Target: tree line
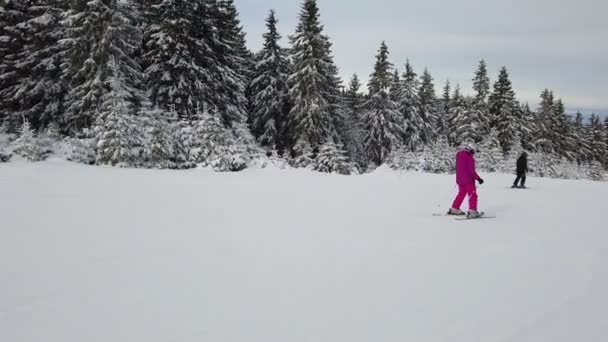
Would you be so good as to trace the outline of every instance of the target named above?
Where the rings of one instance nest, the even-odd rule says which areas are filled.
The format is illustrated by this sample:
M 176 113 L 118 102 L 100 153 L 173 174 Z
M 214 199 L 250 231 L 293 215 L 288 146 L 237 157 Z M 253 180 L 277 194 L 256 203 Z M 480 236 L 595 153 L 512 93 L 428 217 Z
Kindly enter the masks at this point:
M 5 132 L 16 133 L 31 129 L 37 132 L 53 130 L 60 136 L 78 140 L 82 146 L 90 149 L 87 160 L 100 164 L 183 168 L 200 164 L 233 170 L 242 169 L 252 154 L 265 153 L 286 159 L 295 167 L 311 167 L 321 171 L 346 173 L 353 169 L 366 170 L 387 162 L 397 152 L 414 152 L 429 148 L 438 142 L 454 147 L 466 142 L 488 145 L 488 139 L 495 141 L 503 156 L 520 149 L 556 156 L 581 164 L 595 162 L 608 169 L 608 119 L 603 121 L 595 114 L 588 121 L 579 113 L 573 118 L 566 112 L 564 103 L 549 89 L 543 90 L 537 110 L 517 100 L 506 66 L 500 69 L 495 83 L 491 82 L 485 61 L 481 60 L 473 75 L 473 95 L 465 95 L 459 85 L 446 84 L 438 95 L 431 72 L 425 68 L 419 76 L 408 60 L 401 71 L 391 62 L 388 45 L 381 43 L 365 94 L 356 74 L 345 87 L 333 58 L 331 40 L 324 32 L 317 1 L 303 0 L 296 29 L 289 37 L 289 46 L 283 47 L 274 10 L 268 14 L 262 50 L 253 53 L 246 46 L 245 35 L 234 0 L 2 0 L 0 10 L 0 121 Z

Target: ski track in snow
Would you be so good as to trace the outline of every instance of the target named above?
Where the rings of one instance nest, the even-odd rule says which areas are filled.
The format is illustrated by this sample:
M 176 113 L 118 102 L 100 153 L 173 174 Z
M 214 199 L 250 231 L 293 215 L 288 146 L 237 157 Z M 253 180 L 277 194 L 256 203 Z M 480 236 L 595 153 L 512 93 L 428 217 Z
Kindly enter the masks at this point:
M 452 176 L 393 172 L 383 168 L 370 175 L 345 177 L 319 174 L 301 170 L 249 170 L 236 174 L 218 174 L 206 170 L 162 171 L 101 168 L 54 161 L 36 164 L 18 163 L 0 164 L 0 341 L 22 342 L 111 341 L 207 341 L 216 342 L 403 341 L 444 342 L 497 341 L 603 342 L 608 336 L 608 235 L 603 211 L 608 193 L 608 183 L 530 178 L 531 192 L 505 189 L 513 180 L 511 175 L 484 174 L 485 184 L 479 188 L 480 208 L 497 219 L 457 222 L 451 217 L 433 217 L 432 213 L 446 211 L 455 193 Z

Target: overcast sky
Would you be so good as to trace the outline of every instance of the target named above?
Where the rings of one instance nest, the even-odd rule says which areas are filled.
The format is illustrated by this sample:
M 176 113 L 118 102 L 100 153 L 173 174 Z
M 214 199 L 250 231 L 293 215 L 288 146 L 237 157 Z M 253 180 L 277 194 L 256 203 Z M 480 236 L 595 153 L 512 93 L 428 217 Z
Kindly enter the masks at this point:
M 553 89 L 557 97 L 562 97 L 570 110 L 593 111 L 608 115 L 608 0 L 501 0 L 463 0 L 459 1 L 431 0 L 408 1 L 404 0 L 319 0 L 322 22 L 334 45 L 333 52 L 342 77 L 347 80 L 355 71 L 364 81 L 372 71 L 375 56 L 381 40 L 385 40 L 389 46 L 392 61 L 401 71 L 407 57 L 419 74 L 428 66 L 434 78 L 438 91 L 448 77 L 452 83 L 459 83 L 466 92 L 470 92 L 471 78 L 480 58 L 486 58 L 493 83 L 496 78 L 501 65 L 507 66 L 518 98 L 536 106 L 540 92 L 545 88 Z M 260 49 L 265 28 L 264 20 L 270 8 L 276 9 L 281 33 L 285 38 L 294 32 L 301 4 L 301 0 L 235 0 L 246 32 L 250 49 Z

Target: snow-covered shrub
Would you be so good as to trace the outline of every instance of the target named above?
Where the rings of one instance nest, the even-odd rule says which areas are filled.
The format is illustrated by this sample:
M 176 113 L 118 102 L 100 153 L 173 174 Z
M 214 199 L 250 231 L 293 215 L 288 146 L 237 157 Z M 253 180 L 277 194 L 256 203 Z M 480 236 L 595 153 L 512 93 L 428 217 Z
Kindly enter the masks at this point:
M 196 124 L 195 131 L 198 145 L 195 148 L 196 161 L 205 167 L 209 166 L 218 165 L 221 158 L 226 151 L 224 149 L 227 145 L 227 133 L 219 117 L 206 112 L 201 115 L 199 120 Z
M 596 161 L 593 161 L 588 167 L 588 175 L 587 175 L 590 180 L 599 181 L 604 181 L 605 179 L 605 171 L 600 162 Z
M 336 144 L 332 142 L 328 142 L 321 146 L 313 167 L 315 171 L 330 173 L 335 173 L 345 175 L 349 175 L 355 172 L 357 170 L 349 160 L 347 153 L 340 144 Z
M 262 158 L 267 152 L 257 144 L 255 138 L 245 123 L 234 123 L 232 131 L 234 137 L 234 141 L 241 156 L 249 160 L 253 160 L 258 158 Z
M 180 169 L 187 169 L 196 167 L 195 147 L 199 144 L 193 128 L 190 126 L 189 122 L 183 121 L 178 121 L 173 123 L 169 126 L 171 135 L 172 147 L 173 154 L 171 160 L 175 168 Z
M 502 148 L 500 144 L 496 130 L 492 130 L 488 136 L 483 140 L 479 146 L 479 151 L 476 156 L 478 169 L 483 171 L 490 172 L 501 172 L 501 167 L 505 159 L 503 153 Z
M 429 148 L 425 148 L 420 159 L 422 163 L 422 170 L 432 173 L 453 173 L 455 170 L 455 160 L 453 148 L 448 144 L 447 139 L 440 138 Z
M 12 157 L 12 154 L 1 148 L 0 149 L 0 162 L 4 163 L 9 162 Z
M 56 153 L 59 148 L 59 145 L 63 138 L 59 130 L 59 127 L 57 123 L 53 122 L 45 129 L 39 133 L 38 138 L 39 143 L 41 147 L 45 154 L 50 155 L 48 154 Z
M 96 135 L 92 129 L 86 129 L 77 137 L 67 139 L 68 148 L 67 159 L 69 161 L 90 165 L 94 165 L 96 160 L 96 148 L 97 144 Z
M 19 136 L 13 143 L 13 150 L 15 154 L 24 158 L 31 161 L 41 161 L 47 158 L 47 154 L 41 145 L 39 141 L 35 136 L 28 121 L 26 119 L 22 125 L 19 132 Z
M 150 131 L 148 140 L 146 144 L 144 152 L 146 161 L 150 167 L 154 167 L 162 169 L 173 168 L 173 164 L 170 159 L 173 155 L 172 144 L 167 133 L 166 126 L 161 124 L 156 124 Z
M 196 124 L 195 131 L 197 144 L 194 150 L 194 155 L 196 158 L 196 162 L 205 167 L 210 167 L 217 171 L 225 172 L 230 171 L 234 172 L 241 171 L 247 168 L 249 148 L 245 135 L 237 138 L 234 133 L 223 125 L 219 117 L 208 112 L 204 112 Z
M 143 151 L 143 156 L 145 167 L 165 169 L 170 168 L 175 168 L 174 164 L 171 160 L 174 154 L 173 149 L 173 145 L 169 128 L 168 120 L 163 114 L 161 110 L 156 109 L 142 112 L 142 120 L 145 126 L 145 141 Z
M 276 150 L 271 150 L 266 153 L 266 155 L 261 156 L 252 160 L 249 164 L 249 168 L 267 168 L 271 166 L 282 170 L 290 168 L 289 158 L 288 160 L 288 153 L 281 157 Z
M 97 145 L 97 163 L 101 165 L 108 165 L 125 167 L 136 166 L 141 162 L 142 133 L 139 127 L 139 123 L 132 115 L 128 114 L 124 103 L 120 102 L 114 103 L 106 114 L 100 118 L 98 123 L 99 129 L 99 137 Z
M 7 133 L 0 130 L 0 149 L 5 149 L 9 147 L 12 139 L 11 140 L 11 136 Z
M 312 148 L 308 142 L 303 140 L 299 140 L 294 147 L 295 157 L 291 159 L 290 163 L 292 167 L 297 168 L 307 168 L 313 166 L 315 156 Z
M 11 160 L 12 154 L 7 151 L 9 150 L 7 150 L 10 145 L 10 138 L 8 134 L 0 129 L 0 162 L 7 162 Z

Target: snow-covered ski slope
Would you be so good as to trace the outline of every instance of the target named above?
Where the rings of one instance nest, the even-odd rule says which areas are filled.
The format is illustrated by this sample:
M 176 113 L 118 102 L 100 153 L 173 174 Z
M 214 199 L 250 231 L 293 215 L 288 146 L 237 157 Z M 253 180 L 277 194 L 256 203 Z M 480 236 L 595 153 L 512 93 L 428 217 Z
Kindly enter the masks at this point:
M 102 168 L 55 162 L 32 164 L 18 163 L 0 164 L 0 341 L 13 342 L 319 342 L 490 341 L 537 342 L 608 341 L 608 225 L 606 219 L 608 183 L 529 179 L 530 191 L 505 189 L 513 179 L 508 175 L 483 174 L 486 184 L 479 189 L 481 208 L 497 219 L 460 221 L 431 215 L 448 209 L 454 190 L 452 176 L 393 172 L 382 168 L 371 175 L 343 177 L 293 170 L 250 170 L 236 174 L 220 174 L 202 170 L 176 172 Z

